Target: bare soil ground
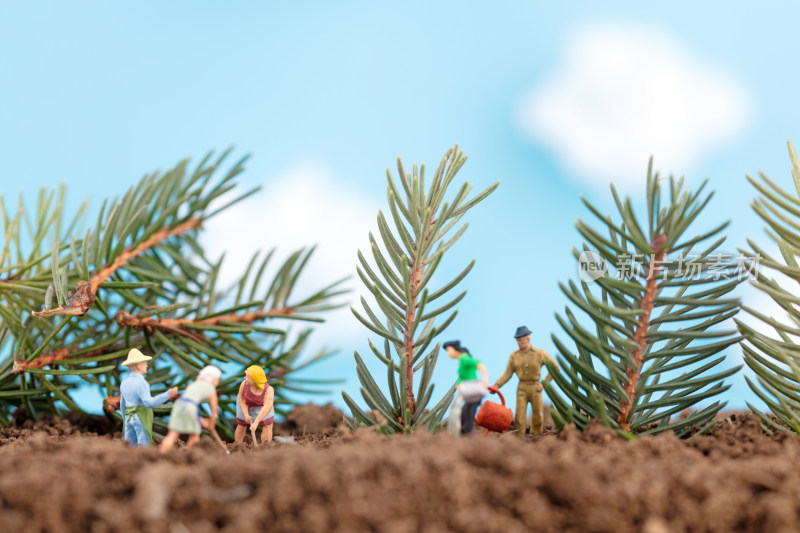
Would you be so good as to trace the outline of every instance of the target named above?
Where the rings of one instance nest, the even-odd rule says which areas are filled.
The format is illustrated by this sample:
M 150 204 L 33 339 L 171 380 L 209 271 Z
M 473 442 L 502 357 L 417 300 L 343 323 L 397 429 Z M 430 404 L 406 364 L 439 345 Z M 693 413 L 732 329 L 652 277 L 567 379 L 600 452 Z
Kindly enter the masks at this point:
M 365 429 L 352 433 L 340 427 L 341 413 L 333 407 L 299 406 L 275 434 L 296 434 L 296 443 L 253 448 L 251 444 L 231 445 L 229 456 L 207 437 L 192 451 L 179 448 L 162 457 L 153 449 L 130 449 L 119 441 L 119 428 L 105 420 L 15 420 L 13 427 L 0 430 L 0 532 L 152 532 L 167 533 L 320 531 L 433 532 L 443 531 L 485 532 L 548 531 L 595 532 L 800 531 L 800 439 L 790 433 L 771 438 L 761 433 L 757 419 L 748 413 L 727 413 L 710 434 L 682 441 L 670 434 L 626 442 L 599 425 L 581 433 L 573 429 L 523 439 L 511 434 L 455 438 L 445 434 L 383 437 Z

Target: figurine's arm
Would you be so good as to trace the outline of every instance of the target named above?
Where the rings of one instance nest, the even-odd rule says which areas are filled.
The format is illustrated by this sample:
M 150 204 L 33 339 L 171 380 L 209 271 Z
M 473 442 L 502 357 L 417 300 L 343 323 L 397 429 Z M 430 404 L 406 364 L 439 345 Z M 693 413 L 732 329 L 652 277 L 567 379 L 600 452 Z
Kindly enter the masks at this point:
M 257 426 L 267 415 L 273 407 L 274 399 L 274 390 L 271 386 L 266 395 L 265 400 L 263 406 L 259 412 L 253 424 Z
M 214 427 L 216 422 L 218 411 L 218 397 L 215 390 L 208 398 L 209 406 L 210 408 L 209 427 Z
M 513 363 L 513 356 L 510 356 L 508 362 L 507 367 L 505 371 L 501 377 L 495 382 L 494 387 L 499 388 L 503 386 L 512 376 L 514 372 Z
M 245 422 L 250 423 L 252 417 L 250 416 L 248 407 L 245 402 L 243 396 L 244 387 L 248 385 L 245 380 L 240 385 L 237 399 L 243 413 Z
M 481 373 L 483 377 L 482 382 L 483 387 L 487 389 L 488 383 L 488 373 L 484 364 L 480 362 L 477 366 L 477 370 Z
M 166 402 L 171 397 L 170 390 L 166 391 L 155 396 L 151 396 L 149 385 L 145 382 L 143 380 L 139 387 L 138 393 L 141 403 L 148 408 L 152 408 L 160 405 Z

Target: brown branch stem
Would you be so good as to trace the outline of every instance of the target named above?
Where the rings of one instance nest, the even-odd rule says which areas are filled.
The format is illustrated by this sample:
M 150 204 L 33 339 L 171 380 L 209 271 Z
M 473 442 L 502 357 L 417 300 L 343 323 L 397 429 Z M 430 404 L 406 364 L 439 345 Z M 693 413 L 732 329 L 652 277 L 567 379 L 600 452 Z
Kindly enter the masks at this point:
M 67 361 L 78 348 L 77 346 L 69 346 L 60 348 L 45 354 L 42 354 L 30 361 L 20 360 L 14 360 L 12 369 L 12 373 L 18 374 L 23 373 L 29 368 L 41 369 L 46 366 L 55 364 L 58 361 Z M 113 345 L 96 349 L 81 355 L 81 357 L 92 357 L 109 353 L 118 350 L 120 346 Z
M 202 325 L 209 326 L 220 325 L 226 322 L 241 323 L 250 323 L 273 316 L 293 315 L 295 310 L 292 306 L 267 310 L 260 310 L 236 314 L 236 313 L 217 316 L 201 320 L 186 318 L 175 319 L 173 318 L 141 317 L 124 310 L 117 311 L 116 322 L 122 327 L 131 327 L 151 334 L 156 330 L 168 332 L 188 337 L 198 342 L 206 342 L 205 337 L 191 330 L 191 325 Z
M 663 248 L 667 239 L 666 235 L 660 233 L 651 244 L 653 252 L 651 261 L 648 266 L 645 289 L 641 304 L 642 313 L 639 318 L 633 339 L 636 345 L 632 352 L 632 356 L 635 366 L 627 366 L 625 373 L 626 379 L 624 390 L 626 396 L 625 401 L 621 404 L 617 419 L 618 426 L 625 431 L 630 431 L 630 423 L 629 418 L 637 391 L 638 384 L 644 362 L 644 351 L 647 344 L 647 335 L 650 324 L 650 316 L 654 307 L 655 295 L 658 289 L 658 283 L 657 278 L 662 269 L 662 264 L 667 251 Z
M 133 259 L 138 256 L 168 239 L 199 227 L 202 219 L 192 218 L 172 228 L 165 227 L 157 231 L 147 239 L 134 248 L 126 247 L 115 259 L 111 265 L 107 265 L 96 272 L 87 280 L 78 281 L 76 288 L 68 294 L 68 305 L 47 310 L 31 312 L 33 316 L 43 318 L 61 315 L 74 316 L 83 316 L 94 302 L 101 284 L 106 281 L 118 270 Z
M 413 368 L 414 345 L 415 341 L 412 330 L 416 317 L 417 291 L 419 287 L 423 263 L 419 253 L 424 249 L 430 236 L 434 222 L 434 218 L 432 214 L 429 221 L 425 228 L 425 232 L 419 248 L 416 252 L 413 265 L 409 274 L 409 289 L 411 298 L 410 305 L 406 306 L 405 323 L 405 328 L 403 340 L 403 352 L 405 356 L 405 392 L 405 409 L 413 418 L 416 408 L 416 403 L 413 390 L 414 373 Z M 405 420 L 405 413 L 402 414 L 401 421 L 406 426 L 411 425 L 411 420 Z
M 151 335 L 155 329 L 186 336 L 201 343 L 207 341 L 204 337 L 186 328 L 187 324 L 217 325 L 226 322 L 251 323 L 271 316 L 288 315 L 294 314 L 295 310 L 289 307 L 275 309 L 223 315 L 202 320 L 182 319 L 161 319 L 153 317 L 141 318 L 121 309 L 117 314 L 116 320 L 119 325 L 145 331 Z M 28 368 L 42 368 L 58 361 L 67 360 L 78 347 L 74 346 L 67 346 L 39 356 L 30 361 L 14 360 L 12 372 L 17 374 L 22 373 Z M 85 353 L 82 357 L 90 357 L 107 354 L 120 349 L 119 343 Z
M 56 361 L 60 361 L 68 358 L 70 354 L 74 351 L 74 348 L 60 348 L 46 354 L 41 354 L 32 361 L 14 360 L 12 369 L 12 373 L 18 374 L 25 372 L 27 368 L 35 368 L 40 369 L 45 366 L 54 364 Z

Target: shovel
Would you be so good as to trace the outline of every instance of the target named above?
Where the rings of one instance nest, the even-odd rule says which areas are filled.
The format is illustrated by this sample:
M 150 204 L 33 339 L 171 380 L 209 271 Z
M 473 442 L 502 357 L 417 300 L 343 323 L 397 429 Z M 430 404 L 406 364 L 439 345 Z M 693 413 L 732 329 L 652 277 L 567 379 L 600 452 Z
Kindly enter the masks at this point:
M 251 434 L 254 445 L 254 446 L 258 447 L 259 445 L 259 444 L 256 438 L 256 430 L 251 427 Z
M 226 454 L 230 454 L 230 451 L 224 443 L 214 427 L 208 428 L 208 432 L 220 446 L 224 449 Z

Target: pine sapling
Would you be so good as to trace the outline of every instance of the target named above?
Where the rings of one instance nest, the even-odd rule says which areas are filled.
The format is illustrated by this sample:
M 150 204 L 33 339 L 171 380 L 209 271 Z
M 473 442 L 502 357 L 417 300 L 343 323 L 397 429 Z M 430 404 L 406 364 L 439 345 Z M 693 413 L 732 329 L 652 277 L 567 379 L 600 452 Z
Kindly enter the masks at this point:
M 735 330 L 718 327 L 738 313 L 739 300 L 728 296 L 745 277 L 730 255 L 719 251 L 725 237 L 719 237 L 728 222 L 693 236 L 686 233 L 714 194 L 703 194 L 705 182 L 694 192 L 687 191 L 682 180 L 669 179 L 666 194 L 657 175 L 653 175 L 651 161 L 646 184 L 646 219 L 637 218 L 630 199 L 621 200 L 612 184 L 611 189 L 619 220 L 603 214 L 584 198 L 583 202 L 600 223 L 597 228 L 579 219 L 577 229 L 585 240 L 582 251 L 572 250 L 580 264 L 581 284 L 559 285 L 574 307 L 567 306 L 557 319 L 575 348 L 554 334 L 561 371 L 549 368 L 554 382 L 544 385 L 554 405 L 550 409 L 558 426 L 571 422 L 582 428 L 594 418 L 626 435 L 672 431 L 684 436 L 696 426 L 705 431 L 725 403 L 718 401 L 702 406 L 697 405 L 729 389 L 723 382 L 740 367 L 711 370 L 722 365 L 726 357 L 717 354 L 740 340 Z M 566 400 L 557 393 L 554 383 L 567 396 Z M 685 411 L 689 414 L 676 419 L 675 415 Z M 584 316 L 574 314 L 576 307 Z
M 399 158 L 397 166 L 402 194 L 387 168 L 387 195 L 393 229 L 382 211 L 378 212 L 377 221 L 383 252 L 374 235 L 369 235 L 375 270 L 359 250 L 357 273 L 377 304 L 377 311 L 362 297 L 363 314 L 351 307 L 353 313 L 363 325 L 383 339 L 383 350 L 379 350 L 370 340 L 371 351 L 388 369 L 389 397 L 380 390 L 359 354 L 354 353 L 363 399 L 372 410 L 387 421 L 382 430 L 388 432 L 410 431 L 420 425 L 432 429 L 438 425 L 453 397 L 454 387 L 432 408 L 428 410 L 434 386 L 431 380 L 440 348 L 439 342 L 428 352 L 433 340 L 451 324 L 457 313 L 454 307 L 467 295 L 465 291 L 434 309 L 432 303 L 447 294 L 464 279 L 474 265 L 474 260 L 451 281 L 434 290 L 428 289 L 434 274 L 444 255 L 466 231 L 468 223 L 452 232 L 466 212 L 490 195 L 498 187 L 499 181 L 472 198 L 468 199 L 472 186 L 465 182 L 450 201 L 444 201 L 450 186 L 467 157 L 454 145 L 443 157 L 427 189 L 425 185 L 425 167 L 414 165 L 411 173 L 407 173 Z M 343 398 L 352 411 L 355 423 L 369 426 L 378 425 L 377 416 L 369 416 L 343 391 Z M 414 389 L 417 373 L 421 370 L 416 395 Z M 444 319 L 437 324 L 437 319 L 446 315 Z

